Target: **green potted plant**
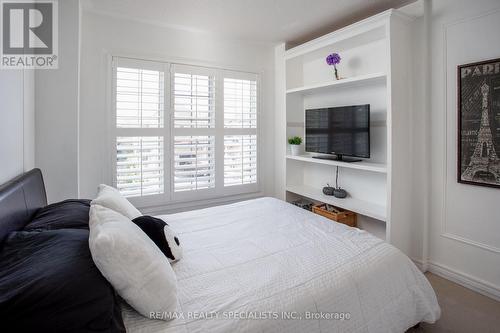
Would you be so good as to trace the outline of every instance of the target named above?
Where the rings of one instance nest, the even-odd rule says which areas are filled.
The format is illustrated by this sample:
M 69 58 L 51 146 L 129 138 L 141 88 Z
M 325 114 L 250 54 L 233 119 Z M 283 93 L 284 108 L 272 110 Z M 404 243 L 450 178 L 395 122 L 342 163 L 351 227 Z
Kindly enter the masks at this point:
M 292 156 L 296 156 L 300 155 L 300 146 L 302 142 L 302 138 L 298 136 L 295 136 L 288 139 L 288 143 L 289 143 L 291 148 L 291 152 Z

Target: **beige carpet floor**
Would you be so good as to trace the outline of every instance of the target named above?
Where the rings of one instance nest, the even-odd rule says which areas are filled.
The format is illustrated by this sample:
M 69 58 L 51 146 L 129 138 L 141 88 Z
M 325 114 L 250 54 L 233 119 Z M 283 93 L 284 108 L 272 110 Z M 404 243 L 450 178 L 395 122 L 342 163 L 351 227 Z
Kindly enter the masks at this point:
M 441 317 L 436 323 L 432 324 L 423 323 L 417 328 L 410 329 L 407 333 L 433 332 L 474 333 L 500 333 L 500 303 L 492 299 L 477 293 L 445 279 L 430 273 L 425 273 L 437 295 L 442 312 Z

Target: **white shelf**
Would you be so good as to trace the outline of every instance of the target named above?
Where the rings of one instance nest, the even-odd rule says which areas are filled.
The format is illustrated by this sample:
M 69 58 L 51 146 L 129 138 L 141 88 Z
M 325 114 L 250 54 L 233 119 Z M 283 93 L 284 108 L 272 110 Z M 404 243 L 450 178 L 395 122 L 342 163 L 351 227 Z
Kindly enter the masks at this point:
M 348 168 L 380 173 L 387 173 L 387 168 L 386 164 L 368 162 L 364 161 L 360 162 L 353 162 L 351 163 L 339 161 L 329 160 L 313 158 L 307 155 L 301 155 L 297 156 L 287 155 L 286 158 L 290 160 L 294 160 L 311 163 L 321 164 L 335 166 L 339 166 L 344 168 Z
M 382 205 L 350 197 L 339 199 L 332 196 L 327 196 L 322 193 L 322 189 L 318 189 L 305 185 L 292 185 L 290 184 L 286 186 L 286 191 L 290 192 L 315 200 L 330 204 L 342 208 L 382 221 L 386 222 L 386 207 Z
M 352 86 L 363 85 L 373 83 L 378 83 L 385 82 L 386 78 L 386 73 L 373 73 L 371 74 L 361 75 L 359 76 L 332 81 L 295 88 L 286 90 L 286 94 L 306 94 L 320 91 L 330 89 L 336 87 L 348 87 Z

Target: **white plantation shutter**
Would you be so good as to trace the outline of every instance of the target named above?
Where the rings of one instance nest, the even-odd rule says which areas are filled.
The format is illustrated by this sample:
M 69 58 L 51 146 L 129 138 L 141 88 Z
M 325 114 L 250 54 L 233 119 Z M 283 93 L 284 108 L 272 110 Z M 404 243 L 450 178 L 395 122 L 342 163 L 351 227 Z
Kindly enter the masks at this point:
M 164 72 L 134 68 L 116 67 L 116 126 L 120 128 L 158 128 L 163 127 L 164 111 Z
M 133 203 L 140 206 L 165 204 L 170 201 L 178 202 L 254 192 L 258 191 L 258 152 L 259 78 L 256 74 L 195 66 L 138 60 L 129 58 L 113 57 L 112 98 L 113 121 L 110 130 L 113 141 L 112 146 L 113 182 L 122 194 L 130 198 Z
M 230 135 L 224 137 L 224 186 L 230 186 L 248 184 L 257 182 L 257 140 L 256 135 Z
M 223 95 L 224 111 L 224 187 L 257 183 L 258 172 L 257 153 L 258 155 L 257 133 L 258 97 L 257 76 L 253 74 L 238 73 L 225 71 L 223 81 L 224 97 Z
M 164 189 L 164 172 L 163 149 L 163 137 L 117 137 L 116 144 L 116 185 L 119 191 L 125 196 L 140 196 L 163 193 Z
M 176 136 L 174 139 L 174 192 L 214 188 L 215 186 L 215 141 L 213 136 Z
M 215 128 L 215 72 L 210 70 L 202 69 L 197 67 L 174 65 L 172 70 L 173 72 L 173 81 L 172 85 L 174 117 L 174 128 Z
M 165 116 L 165 64 L 120 58 L 113 58 L 113 81 L 115 125 L 113 130 L 115 134 L 115 161 L 114 184 L 123 195 L 130 197 L 164 194 L 165 180 L 164 146 L 165 136 L 164 122 Z
M 224 128 L 257 128 L 257 84 L 256 80 L 251 80 L 228 78 L 224 78 Z
M 173 134 L 173 188 L 174 194 L 179 192 L 215 189 L 216 184 L 215 179 L 216 155 L 215 151 L 216 121 L 216 70 L 195 66 L 173 65 L 171 70 L 172 80 L 171 88 L 173 111 L 173 124 L 172 128 Z

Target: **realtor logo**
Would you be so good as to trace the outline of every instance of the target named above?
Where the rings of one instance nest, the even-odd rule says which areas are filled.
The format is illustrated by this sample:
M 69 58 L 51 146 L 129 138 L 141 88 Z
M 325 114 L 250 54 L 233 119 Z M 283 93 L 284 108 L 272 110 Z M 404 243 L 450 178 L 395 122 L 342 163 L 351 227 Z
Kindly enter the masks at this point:
M 2 29 L 1 38 L 1 63 L 0 68 L 4 69 L 11 68 L 15 69 L 20 68 L 54 69 L 58 67 L 57 46 L 58 39 L 57 20 L 57 0 L 26 1 L 0 0 L 1 6 Z

